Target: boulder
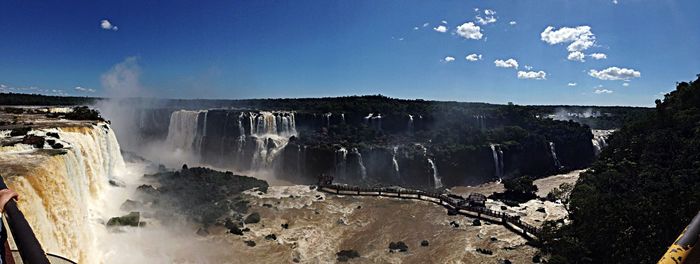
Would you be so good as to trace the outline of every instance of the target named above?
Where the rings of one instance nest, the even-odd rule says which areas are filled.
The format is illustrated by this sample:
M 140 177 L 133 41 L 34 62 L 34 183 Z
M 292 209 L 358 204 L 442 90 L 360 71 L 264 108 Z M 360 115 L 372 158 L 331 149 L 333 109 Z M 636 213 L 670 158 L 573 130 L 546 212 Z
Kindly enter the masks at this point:
M 360 257 L 359 253 L 355 250 L 342 250 L 336 253 L 337 259 L 340 262 L 346 262 L 351 259 Z
M 125 211 L 129 211 L 138 210 L 142 209 L 143 205 L 141 202 L 136 201 L 128 199 L 120 206 L 121 211 L 122 210 Z
M 408 251 L 408 247 L 403 241 L 399 241 L 397 242 L 391 242 L 389 246 L 390 253 L 391 252 L 406 252 Z
M 287 223 L 283 223 L 285 224 L 281 224 L 281 227 L 285 229 L 288 229 L 289 228 L 289 224 Z
M 246 217 L 244 221 L 245 224 L 250 224 L 259 223 L 261 218 L 260 217 L 259 213 L 255 212 Z
M 474 227 L 475 226 L 481 226 L 481 221 L 478 219 L 474 219 L 472 223 Z
M 452 227 L 457 228 L 460 226 L 456 221 L 452 221 L 449 223 Z
M 277 238 L 278 237 L 274 234 L 268 234 L 270 235 L 266 235 L 265 238 L 267 240 L 276 240 Z
M 13 137 L 18 136 L 22 136 L 26 135 L 30 130 L 31 132 L 31 128 L 27 127 L 21 127 L 19 128 L 15 128 L 11 130 L 10 135 L 11 136 Z
M 482 254 L 489 255 L 493 255 L 493 251 L 486 249 L 481 248 L 477 248 L 476 251 Z
M 422 240 L 421 242 L 421 246 L 425 247 L 429 246 L 429 241 L 427 240 Z
M 134 226 L 132 227 L 144 226 L 146 222 L 140 222 L 140 213 L 138 212 L 132 212 L 128 214 L 120 217 L 113 217 L 108 220 L 107 225 L 108 226 Z
M 48 132 L 47 131 L 46 136 L 52 137 L 58 139 L 60 139 L 60 137 L 58 133 L 54 132 Z
M 22 144 L 25 144 L 34 146 L 36 148 L 43 148 L 44 142 L 45 144 L 45 140 L 43 137 L 32 135 L 25 135 L 25 136 L 22 141 Z
M 250 247 L 254 247 L 256 246 L 256 242 L 251 240 L 248 240 L 244 241 L 245 244 Z

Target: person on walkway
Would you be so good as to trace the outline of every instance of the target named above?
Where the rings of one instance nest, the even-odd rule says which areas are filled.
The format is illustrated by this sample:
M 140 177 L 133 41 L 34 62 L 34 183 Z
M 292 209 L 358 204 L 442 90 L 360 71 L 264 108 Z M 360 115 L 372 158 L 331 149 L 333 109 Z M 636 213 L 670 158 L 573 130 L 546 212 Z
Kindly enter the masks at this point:
M 5 228 L 4 224 L 2 220 L 2 215 L 5 211 L 5 206 L 10 199 L 15 199 L 16 201 L 19 197 L 18 194 L 14 191 L 10 189 L 2 189 L 0 192 L 0 252 L 0 264 L 6 263 L 6 255 L 11 253 L 8 246 L 7 241 L 7 232 Z

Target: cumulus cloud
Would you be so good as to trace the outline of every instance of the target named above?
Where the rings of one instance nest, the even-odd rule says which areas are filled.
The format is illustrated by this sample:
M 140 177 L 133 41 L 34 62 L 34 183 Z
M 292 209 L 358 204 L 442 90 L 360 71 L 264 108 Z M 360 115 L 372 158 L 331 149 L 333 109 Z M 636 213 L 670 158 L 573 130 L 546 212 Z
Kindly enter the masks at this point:
M 469 61 L 477 61 L 482 59 L 482 55 L 480 54 L 470 54 L 466 56 L 465 59 Z
M 510 21 L 509 24 L 511 25 L 515 25 L 518 23 L 515 21 Z
M 442 60 L 445 62 L 451 62 L 455 60 L 455 58 L 451 56 L 447 56 Z
M 86 92 L 93 93 L 97 90 L 90 88 L 86 88 L 79 86 L 75 87 L 74 89 L 81 92 Z
M 640 72 L 633 69 L 622 68 L 616 67 L 609 67 L 609 68 L 599 71 L 591 69 L 588 74 L 592 77 L 602 80 L 629 80 L 633 78 L 638 78 L 642 75 Z
M 585 57 L 584 53 L 583 53 L 579 51 L 575 51 L 570 53 L 569 54 L 567 58 L 568 60 L 575 61 L 585 62 Z
M 604 89 L 597 89 L 593 91 L 595 92 L 593 93 L 598 94 L 610 94 L 614 92 L 612 90 Z
M 577 83 L 573 82 L 569 82 L 567 85 L 571 87 L 576 86 L 577 86 Z
M 541 80 L 545 80 L 546 78 L 546 73 L 543 71 L 518 71 L 517 74 L 518 79 L 524 79 Z
M 102 29 L 106 30 L 110 30 L 117 31 L 118 29 L 118 27 L 117 26 L 113 24 L 109 21 L 105 19 L 103 20 L 101 20 L 100 25 Z
M 445 33 L 447 31 L 447 27 L 443 25 L 440 25 L 432 29 L 434 30 L 441 33 Z
M 607 59 L 607 55 L 603 53 L 593 53 L 589 55 L 591 57 L 597 60 L 606 59 Z
M 595 44 L 596 38 L 592 32 L 590 26 L 579 26 L 574 28 L 568 27 L 564 27 L 557 29 L 549 25 L 541 34 L 541 40 L 551 45 L 566 43 L 570 43 L 567 49 L 570 52 L 586 50 Z
M 503 61 L 505 60 L 495 60 L 494 62 L 496 67 L 507 68 L 513 68 L 518 69 L 518 62 L 514 59 L 510 58 L 510 59 Z
M 456 33 L 466 39 L 473 39 L 477 40 L 482 39 L 483 35 L 481 32 L 481 28 L 477 25 L 476 25 L 472 22 L 467 22 L 457 27 L 457 29 Z

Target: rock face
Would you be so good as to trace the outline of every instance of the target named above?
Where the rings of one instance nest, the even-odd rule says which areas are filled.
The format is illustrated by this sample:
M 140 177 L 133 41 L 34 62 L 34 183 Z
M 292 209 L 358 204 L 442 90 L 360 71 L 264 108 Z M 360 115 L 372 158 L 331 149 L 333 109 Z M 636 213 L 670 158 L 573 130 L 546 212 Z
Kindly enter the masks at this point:
M 256 212 L 254 212 L 246 217 L 244 221 L 245 224 L 250 224 L 259 223 L 260 221 L 260 214 Z
M 145 123 L 139 129 L 144 138 L 164 140 L 174 149 L 189 152 L 205 164 L 242 171 L 263 169 L 272 171 L 280 177 L 299 183 L 315 183 L 320 174 L 332 175 L 339 182 L 353 184 L 398 184 L 410 187 L 429 188 L 479 184 L 498 178 L 517 177 L 523 175 L 542 176 L 587 166 L 594 158 L 593 136 L 589 128 L 570 122 L 543 120 L 503 106 L 493 106 L 493 109 L 465 108 L 461 112 L 448 107 L 438 108 L 431 112 L 403 110 L 384 113 L 352 111 L 339 112 L 234 110 L 213 109 L 192 111 L 154 109 L 150 113 L 145 109 L 139 116 L 152 121 L 152 127 Z
M 43 148 L 44 142 L 45 144 L 45 140 L 43 137 L 32 135 L 27 135 L 23 138 L 22 143 L 23 144 L 25 144 L 34 146 L 36 148 Z

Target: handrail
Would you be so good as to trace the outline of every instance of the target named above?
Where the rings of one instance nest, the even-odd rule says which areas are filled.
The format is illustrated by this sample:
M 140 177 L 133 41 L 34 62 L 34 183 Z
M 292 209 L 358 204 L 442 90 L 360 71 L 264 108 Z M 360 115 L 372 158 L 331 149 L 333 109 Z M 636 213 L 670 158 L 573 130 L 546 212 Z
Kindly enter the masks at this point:
M 694 218 L 693 218 L 689 224 L 681 233 L 677 239 L 669 248 L 658 262 L 660 264 L 681 264 L 687 261 L 688 257 L 700 238 L 700 211 Z
M 13 235 L 14 240 L 20 254 L 23 263 L 34 264 L 48 264 L 50 263 L 41 245 L 35 236 L 33 231 L 23 214 L 19 209 L 15 200 L 11 198 L 5 205 L 4 210 L 7 220 L 9 230 Z M 7 189 L 4 179 L 0 176 L 0 190 Z
M 396 198 L 421 199 L 421 197 L 428 197 L 440 200 L 440 202 L 431 201 L 442 205 L 448 208 L 448 209 L 470 211 L 478 214 L 478 218 L 486 219 L 480 215 L 487 215 L 492 217 L 501 219 L 502 224 L 509 223 L 521 229 L 526 234 L 521 234 L 527 238 L 527 233 L 535 237 L 540 233 L 541 229 L 526 223 L 521 220 L 519 216 L 508 215 L 502 212 L 492 210 L 482 207 L 477 207 L 466 205 L 468 201 L 461 199 L 452 198 L 444 194 L 433 192 L 425 192 L 416 190 L 406 189 L 380 188 L 366 188 L 355 186 L 350 186 L 331 184 L 319 184 L 319 190 L 341 195 L 363 195 L 362 192 L 366 193 L 375 192 L 377 196 L 391 197 Z M 354 193 L 340 193 L 340 191 L 352 192 Z M 418 197 L 405 196 L 407 195 L 418 195 Z M 385 194 L 396 194 L 390 196 Z

